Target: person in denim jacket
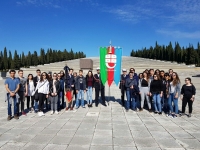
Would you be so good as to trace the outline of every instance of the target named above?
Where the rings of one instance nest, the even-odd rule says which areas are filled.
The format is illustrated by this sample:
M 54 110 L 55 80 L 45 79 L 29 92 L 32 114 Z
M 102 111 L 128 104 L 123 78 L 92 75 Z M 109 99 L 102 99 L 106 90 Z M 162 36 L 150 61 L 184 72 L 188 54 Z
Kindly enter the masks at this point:
M 177 117 L 179 109 L 178 111 L 178 98 L 180 97 L 181 89 L 181 85 L 179 77 L 177 73 L 175 72 L 173 72 L 172 75 L 172 79 L 168 88 L 168 96 L 167 96 L 168 98 L 169 112 L 168 116 L 171 117 L 175 118 L 176 117 Z

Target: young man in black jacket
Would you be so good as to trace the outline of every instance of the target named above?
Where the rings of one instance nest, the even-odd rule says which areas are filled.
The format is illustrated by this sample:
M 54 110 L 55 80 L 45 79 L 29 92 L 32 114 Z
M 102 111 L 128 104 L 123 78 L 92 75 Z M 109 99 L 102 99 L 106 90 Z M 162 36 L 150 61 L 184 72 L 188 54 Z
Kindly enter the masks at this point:
M 79 70 L 79 76 L 76 77 L 75 85 L 77 97 L 76 102 L 76 109 L 80 108 L 79 107 L 79 97 L 81 97 L 81 104 L 82 108 L 85 108 L 84 101 L 84 94 L 86 91 L 86 81 L 84 76 L 83 75 L 83 70 Z
M 106 107 L 107 106 L 105 102 L 105 87 L 102 83 L 100 76 L 100 68 L 97 68 L 97 74 L 94 75 L 94 79 L 95 81 L 94 85 L 95 89 L 95 106 L 98 107 L 99 101 L 99 92 L 101 92 L 102 105 Z
M 37 69 L 36 72 L 37 75 L 33 78 L 34 86 L 36 89 L 37 84 L 40 79 L 41 74 L 41 70 L 39 69 Z M 35 112 L 37 112 L 38 108 L 38 103 L 39 102 L 35 101 Z

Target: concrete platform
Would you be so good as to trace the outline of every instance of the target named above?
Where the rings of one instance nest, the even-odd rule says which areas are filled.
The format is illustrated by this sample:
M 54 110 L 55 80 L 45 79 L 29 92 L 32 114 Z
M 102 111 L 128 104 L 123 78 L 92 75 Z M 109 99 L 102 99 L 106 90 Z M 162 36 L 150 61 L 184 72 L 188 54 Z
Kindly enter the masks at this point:
M 4 80 L 0 80 L 0 94 L 2 95 L 0 98 L 0 149 L 25 149 L 29 150 L 34 149 L 39 149 L 49 150 L 53 149 L 66 150 L 132 150 L 200 150 L 200 95 L 198 91 L 200 90 L 200 81 L 197 77 L 191 79 L 197 89 L 197 95 L 193 106 L 194 110 L 191 119 L 186 116 L 175 118 L 166 117 L 164 114 L 160 116 L 146 111 L 140 112 L 134 112 L 132 111 L 126 112 L 120 104 L 120 92 L 118 88 L 114 83 L 111 87 L 110 92 L 112 97 L 108 97 L 108 88 L 106 85 L 107 107 L 100 105 L 97 107 L 87 108 L 80 108 L 74 111 L 67 111 L 62 110 L 58 115 L 50 115 L 50 112 L 45 113 L 45 116 L 40 117 L 35 113 L 27 113 L 27 116 L 21 116 L 18 120 L 12 119 L 11 121 L 7 121 L 7 105 L 4 101 L 5 88 L 3 84 Z M 182 84 L 184 83 L 184 78 L 189 76 L 190 77 L 199 71 L 186 70 L 186 66 L 182 68 L 173 70 L 178 72 L 180 76 Z M 145 68 L 155 68 L 151 64 Z M 181 109 L 181 100 L 179 100 L 179 109 Z M 131 64 L 125 68 L 127 68 L 135 65 Z M 173 68 L 173 64 L 168 67 Z

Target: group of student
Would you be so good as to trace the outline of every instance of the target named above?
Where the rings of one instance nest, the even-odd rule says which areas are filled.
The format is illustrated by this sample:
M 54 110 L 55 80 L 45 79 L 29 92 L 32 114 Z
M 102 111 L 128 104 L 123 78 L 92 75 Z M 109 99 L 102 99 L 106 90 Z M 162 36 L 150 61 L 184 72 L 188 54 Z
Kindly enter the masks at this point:
M 8 103 L 8 116 L 7 120 L 11 120 L 12 118 L 19 119 L 19 115 L 27 115 L 26 113 L 24 104 L 27 103 L 27 109 L 29 113 L 36 112 L 40 116 L 44 116 L 44 107 L 46 111 L 51 110 L 51 115 L 55 114 L 59 114 L 59 110 L 64 109 L 67 111 L 73 109 L 75 105 L 76 110 L 80 106 L 85 109 L 84 93 L 87 93 L 87 101 L 88 107 L 93 107 L 93 102 L 92 95 L 95 88 L 95 106 L 98 107 L 99 103 L 99 93 L 101 93 L 101 104 L 106 107 L 105 98 L 105 88 L 101 81 L 100 76 L 100 68 L 97 68 L 97 72 L 94 76 L 90 69 L 85 77 L 83 75 L 83 70 L 79 70 L 79 73 L 73 71 L 73 69 L 65 66 L 63 70 L 58 73 L 53 73 L 49 72 L 50 73 L 43 72 L 42 74 L 40 69 L 35 70 L 37 75 L 34 78 L 33 74 L 28 74 L 27 79 L 23 75 L 23 70 L 18 70 L 18 77 L 15 77 L 16 71 L 12 70 L 9 71 L 10 77 L 5 80 L 6 95 L 5 99 Z M 14 115 L 12 115 L 11 107 L 13 103 L 14 109 Z M 73 96 L 76 101 L 74 105 Z M 81 104 L 79 103 L 81 99 Z
M 10 77 L 5 80 L 6 96 L 5 98 L 8 103 L 8 116 L 7 120 L 11 120 L 12 118 L 19 119 L 19 115 L 27 115 L 24 107 L 26 101 L 28 113 L 36 112 L 40 116 L 44 116 L 44 107 L 47 112 L 50 108 L 51 114 L 58 114 L 61 109 L 69 110 L 77 109 L 80 107 L 85 108 L 84 94 L 86 93 L 87 97 L 87 103 L 88 107 L 93 107 L 93 98 L 92 100 L 93 90 L 95 93 L 95 106 L 98 107 L 99 103 L 99 94 L 101 94 L 101 104 L 106 107 L 105 96 L 105 88 L 101 81 L 100 72 L 100 68 L 96 68 L 97 73 L 93 75 L 92 71 L 90 69 L 85 77 L 83 74 L 83 70 L 79 70 L 79 73 L 73 71 L 73 69 L 65 66 L 63 71 L 58 73 L 44 72 L 42 74 L 40 69 L 36 70 L 36 75 L 34 78 L 33 74 L 29 74 L 26 79 L 23 75 L 23 70 L 18 70 L 18 77 L 15 77 L 16 71 L 12 70 L 9 71 Z M 121 104 L 128 112 L 130 108 L 134 111 L 143 111 L 145 104 L 147 104 L 149 112 L 153 112 L 157 114 L 162 114 L 163 110 L 168 116 L 174 118 L 178 115 L 185 115 L 185 108 L 188 102 L 189 109 L 189 113 L 188 117 L 191 117 L 192 109 L 192 105 L 195 98 L 196 91 L 195 87 L 191 82 L 191 78 L 185 78 L 185 84 L 181 87 L 181 83 L 178 74 L 171 69 L 167 72 L 152 69 L 148 70 L 148 69 L 138 75 L 135 72 L 134 68 L 130 68 L 129 73 L 123 68 L 119 87 L 121 91 Z M 181 97 L 182 103 L 182 112 L 179 114 L 178 103 L 179 96 Z M 12 116 L 11 106 L 14 105 L 14 115 Z M 73 97 L 75 97 L 75 105 L 73 99 Z M 126 94 L 126 100 L 124 99 Z
M 162 114 L 164 111 L 168 117 L 176 118 L 179 114 L 179 116 L 185 115 L 185 109 L 188 102 L 189 112 L 188 117 L 191 117 L 192 110 L 192 106 L 195 98 L 196 90 L 195 86 L 191 82 L 191 78 L 185 78 L 185 83 L 181 88 L 181 83 L 178 74 L 171 69 L 167 72 L 161 70 L 147 69 L 142 73 L 136 74 L 134 68 L 130 68 L 130 69 L 128 74 L 126 69 L 122 70 L 123 74 L 121 76 L 121 80 L 119 88 L 121 89 L 121 101 L 127 112 L 131 109 L 134 111 L 143 111 L 144 107 L 145 101 L 148 107 L 147 109 L 150 113 L 153 112 L 156 114 Z M 179 97 L 182 101 L 182 110 L 180 113 L 179 110 L 178 103 Z M 126 94 L 127 100 L 124 99 Z

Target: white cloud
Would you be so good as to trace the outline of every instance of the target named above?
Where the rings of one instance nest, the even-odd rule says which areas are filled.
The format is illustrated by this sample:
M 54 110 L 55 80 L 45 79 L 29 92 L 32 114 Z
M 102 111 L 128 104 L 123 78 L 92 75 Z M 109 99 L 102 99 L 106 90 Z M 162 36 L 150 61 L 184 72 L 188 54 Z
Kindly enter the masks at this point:
M 159 23 L 170 26 L 182 24 L 188 25 L 186 24 L 193 24 L 195 25 L 200 24 L 200 0 L 173 0 L 163 1 L 159 0 L 159 3 L 158 1 L 150 0 L 137 0 L 135 1 L 131 1 L 128 3 L 124 5 L 115 5 L 114 7 L 110 6 L 104 6 L 103 11 L 106 12 L 113 14 L 116 18 L 121 20 L 122 21 L 128 21 L 134 23 L 142 22 L 142 21 L 146 20 L 150 20 L 150 23 L 154 18 L 156 21 L 156 23 Z
M 187 32 L 176 30 L 171 30 L 165 29 L 167 30 L 161 29 L 163 30 L 158 30 L 155 32 L 162 34 L 166 36 L 170 36 L 171 37 L 180 39 L 181 38 L 196 39 L 200 39 L 200 31 L 191 32 Z
M 32 5 L 37 7 L 41 6 L 42 7 L 50 7 L 57 8 L 61 8 L 60 4 L 60 0 L 26 0 L 19 2 L 19 1 L 15 3 L 19 6 L 26 5 L 27 6 L 28 5 Z

